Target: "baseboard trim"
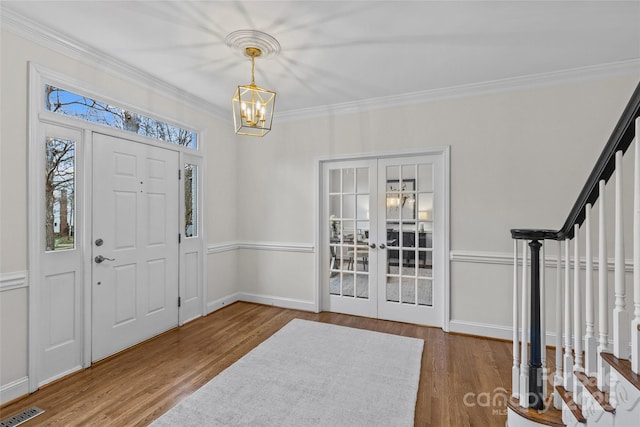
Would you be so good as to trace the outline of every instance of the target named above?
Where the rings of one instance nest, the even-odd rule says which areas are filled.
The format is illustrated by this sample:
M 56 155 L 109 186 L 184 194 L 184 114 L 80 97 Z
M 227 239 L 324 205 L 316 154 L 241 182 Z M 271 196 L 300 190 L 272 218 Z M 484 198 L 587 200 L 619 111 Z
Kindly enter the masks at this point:
M 315 312 L 315 303 L 311 301 L 289 298 L 266 295 L 250 293 L 240 292 L 238 300 L 241 301 L 257 303 L 266 305 L 270 305 L 283 308 L 299 310 Z
M 0 273 L 0 291 L 7 291 L 22 288 L 28 287 L 28 271 L 18 271 L 20 272 L 4 273 Z
M 450 320 L 449 324 L 450 326 L 450 332 L 497 339 L 511 341 L 513 338 L 513 328 L 504 326 L 481 323 L 458 320 Z
M 207 315 L 212 313 L 218 310 L 235 302 L 239 301 L 239 293 L 235 293 L 224 297 L 207 303 Z
M 28 377 L 24 377 L 4 385 L 0 387 L 0 405 L 4 405 L 4 404 L 25 396 L 29 394 L 29 381 Z
M 316 312 L 315 303 L 311 301 L 281 297 L 259 294 L 243 292 L 238 292 L 207 303 L 207 314 L 209 314 L 235 302 L 241 301 L 269 305 L 283 308 Z

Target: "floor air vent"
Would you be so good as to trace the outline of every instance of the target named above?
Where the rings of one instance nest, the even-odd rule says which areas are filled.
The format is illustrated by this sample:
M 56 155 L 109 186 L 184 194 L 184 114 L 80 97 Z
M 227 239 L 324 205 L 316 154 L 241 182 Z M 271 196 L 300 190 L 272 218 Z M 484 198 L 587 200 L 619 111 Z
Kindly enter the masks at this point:
M 0 421 L 0 427 L 13 427 L 23 423 L 37 416 L 44 412 L 44 410 L 34 406 L 20 413 L 6 419 Z

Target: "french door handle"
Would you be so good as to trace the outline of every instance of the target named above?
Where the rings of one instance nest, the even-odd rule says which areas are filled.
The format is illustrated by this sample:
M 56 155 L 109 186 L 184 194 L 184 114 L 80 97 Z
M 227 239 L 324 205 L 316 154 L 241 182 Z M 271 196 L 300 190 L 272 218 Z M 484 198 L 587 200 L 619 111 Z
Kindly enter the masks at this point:
M 383 243 L 384 244 L 380 244 L 379 247 L 381 249 L 385 249 L 386 247 L 387 246 Z
M 370 246 L 370 248 L 374 249 L 376 248 L 376 244 L 375 243 L 371 243 L 369 246 Z

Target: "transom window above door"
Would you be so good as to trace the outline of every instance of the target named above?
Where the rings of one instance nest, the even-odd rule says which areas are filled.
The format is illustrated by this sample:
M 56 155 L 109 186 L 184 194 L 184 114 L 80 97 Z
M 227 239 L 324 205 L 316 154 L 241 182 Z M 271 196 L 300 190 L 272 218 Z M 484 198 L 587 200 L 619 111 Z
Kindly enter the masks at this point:
M 45 84 L 45 106 L 46 110 L 59 114 L 72 117 L 149 137 L 154 139 L 189 148 L 197 149 L 197 136 L 196 132 L 155 119 L 133 111 L 63 89 L 49 84 Z

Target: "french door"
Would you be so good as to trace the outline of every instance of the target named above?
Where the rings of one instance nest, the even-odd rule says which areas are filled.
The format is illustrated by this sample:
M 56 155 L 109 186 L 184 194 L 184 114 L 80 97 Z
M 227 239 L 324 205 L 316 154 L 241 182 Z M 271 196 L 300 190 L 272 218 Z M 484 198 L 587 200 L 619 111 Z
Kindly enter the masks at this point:
M 178 325 L 178 286 L 179 182 L 178 178 L 179 156 L 177 152 L 101 134 L 94 134 L 93 147 L 93 203 L 92 336 L 92 360 L 99 360 Z
M 445 227 L 444 178 L 443 160 L 441 155 L 418 156 L 329 162 L 323 164 L 323 218 L 322 236 L 324 249 L 322 283 L 323 309 L 350 314 L 442 327 L 445 256 L 445 240 L 447 236 Z

